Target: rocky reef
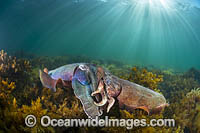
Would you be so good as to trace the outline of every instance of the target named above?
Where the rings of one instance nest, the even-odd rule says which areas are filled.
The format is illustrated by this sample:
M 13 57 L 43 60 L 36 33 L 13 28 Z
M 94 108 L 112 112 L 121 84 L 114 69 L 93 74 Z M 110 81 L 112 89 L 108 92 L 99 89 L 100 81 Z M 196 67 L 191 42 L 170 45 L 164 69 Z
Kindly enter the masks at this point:
M 177 132 L 175 133 L 183 132 L 187 133 L 200 132 L 200 88 L 200 71 L 192 68 L 186 72 L 176 73 L 170 70 L 164 70 L 144 68 L 143 67 L 126 65 L 113 61 L 109 61 L 107 62 L 99 60 L 94 60 L 84 57 L 71 58 L 66 56 L 60 57 L 39 57 L 33 56 L 33 58 L 26 59 L 22 57 L 18 58 L 9 55 L 2 50 L 0 53 L 0 132 L 68 132 L 66 131 L 75 132 L 133 132 L 137 133 L 142 132 L 150 133 L 159 132 Z M 111 111 L 107 115 L 111 118 L 120 118 L 145 119 L 150 122 L 150 119 L 171 118 L 175 119 L 176 123 L 175 127 L 133 127 L 130 129 L 123 127 L 100 127 L 96 128 L 90 127 L 73 128 L 67 127 L 62 128 L 42 127 L 40 123 L 38 123 L 32 128 L 27 127 L 24 122 L 25 117 L 29 114 L 33 114 L 39 119 L 42 115 L 47 115 L 53 118 L 87 118 L 79 100 L 75 97 L 72 89 L 59 87 L 55 94 L 48 89 L 43 87 L 42 86 L 38 77 L 38 69 L 46 67 L 52 69 L 62 65 L 76 62 L 80 62 L 88 62 L 100 65 L 109 70 L 114 74 L 122 78 L 149 88 L 161 93 L 165 96 L 170 104 L 161 114 L 148 115 L 143 110 L 137 109 L 133 112 L 118 109 L 117 101 Z

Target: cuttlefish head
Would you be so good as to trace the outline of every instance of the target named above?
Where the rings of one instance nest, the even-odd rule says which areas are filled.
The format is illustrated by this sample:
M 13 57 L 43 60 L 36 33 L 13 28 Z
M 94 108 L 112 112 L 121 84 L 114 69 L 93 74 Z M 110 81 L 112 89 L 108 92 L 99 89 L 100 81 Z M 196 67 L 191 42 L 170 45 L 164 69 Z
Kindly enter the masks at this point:
M 98 116 L 101 116 L 103 112 L 102 111 L 100 107 L 95 105 L 94 100 L 99 101 L 98 96 L 92 97 L 91 94 L 93 92 L 97 89 L 97 84 L 96 69 L 94 66 L 87 64 L 83 64 L 85 65 L 81 65 L 77 66 L 74 72 L 72 80 L 72 87 L 74 91 L 75 96 L 80 100 L 83 106 L 83 108 L 85 112 L 89 118 L 94 118 Z
M 83 106 L 85 112 L 88 116 L 89 117 L 94 118 L 97 116 L 101 116 L 103 113 L 103 111 L 106 107 L 106 111 L 109 112 L 110 108 L 114 105 L 115 101 L 114 97 L 119 95 L 121 89 L 119 84 L 115 83 L 115 81 L 110 77 L 109 73 L 106 73 L 103 68 L 87 64 L 83 64 L 85 65 L 79 65 L 74 71 L 73 77 L 72 80 L 72 87 L 74 90 L 75 95 L 81 102 Z

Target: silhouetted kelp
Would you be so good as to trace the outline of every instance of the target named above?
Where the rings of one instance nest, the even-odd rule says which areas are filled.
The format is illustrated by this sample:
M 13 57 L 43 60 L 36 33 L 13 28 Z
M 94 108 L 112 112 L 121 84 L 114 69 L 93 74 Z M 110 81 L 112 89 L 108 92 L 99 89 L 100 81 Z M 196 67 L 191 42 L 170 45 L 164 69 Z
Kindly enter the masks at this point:
M 161 114 L 148 116 L 144 111 L 138 109 L 132 112 L 124 110 L 116 111 L 119 110 L 116 102 L 111 112 L 107 115 L 112 118 L 127 118 L 140 119 L 144 118 L 148 121 L 153 118 L 174 118 L 176 121 L 176 127 L 135 127 L 129 130 L 125 128 L 110 127 L 102 127 L 94 128 L 90 127 L 72 128 L 54 128 L 52 127 L 44 128 L 38 122 L 35 127 L 31 128 L 26 127 L 24 121 L 26 115 L 31 114 L 35 115 L 38 119 L 43 115 L 48 115 L 52 118 L 87 118 L 79 101 L 75 96 L 72 89 L 58 87 L 57 93 L 53 93 L 47 88 L 43 88 L 38 77 L 38 69 L 43 67 L 54 68 L 58 66 L 75 62 L 78 60 L 67 56 L 53 57 L 36 57 L 31 59 L 17 58 L 8 56 L 6 52 L 2 51 L 0 53 L 0 131 L 7 132 L 65 132 L 63 131 L 79 132 L 137 132 L 200 132 L 200 127 L 199 123 L 200 117 L 200 93 L 199 89 L 194 89 L 200 87 L 200 83 L 199 70 L 192 68 L 188 72 L 177 74 L 170 70 L 163 70 L 143 68 L 139 67 L 135 67 L 114 62 L 107 62 L 96 60 L 90 60 L 83 57 L 83 61 L 91 62 L 95 64 L 100 65 L 109 70 L 115 75 L 157 91 L 164 95 L 170 103 L 170 106 L 165 109 Z

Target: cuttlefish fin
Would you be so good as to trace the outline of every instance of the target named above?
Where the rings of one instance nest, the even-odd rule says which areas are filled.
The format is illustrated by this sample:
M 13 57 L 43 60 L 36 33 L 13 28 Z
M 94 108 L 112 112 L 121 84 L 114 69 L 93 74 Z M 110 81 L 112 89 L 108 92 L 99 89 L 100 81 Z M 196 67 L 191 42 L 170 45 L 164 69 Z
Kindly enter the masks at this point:
M 136 107 L 136 109 L 141 109 L 147 112 L 149 116 L 149 109 L 145 106 L 138 106 L 140 107 Z
M 39 70 L 39 76 L 43 86 L 50 89 L 54 92 L 56 92 L 56 84 L 61 80 L 55 80 L 50 77 L 47 72 L 48 71 L 45 71 Z

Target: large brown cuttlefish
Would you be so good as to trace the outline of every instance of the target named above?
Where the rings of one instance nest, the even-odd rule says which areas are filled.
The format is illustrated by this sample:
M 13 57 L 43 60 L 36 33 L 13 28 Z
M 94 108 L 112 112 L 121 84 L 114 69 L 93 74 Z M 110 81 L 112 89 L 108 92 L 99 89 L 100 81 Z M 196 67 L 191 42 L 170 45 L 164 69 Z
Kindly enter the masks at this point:
M 163 95 L 152 90 L 139 85 L 129 81 L 121 79 L 113 75 L 106 70 L 101 67 L 97 67 L 96 65 L 85 63 L 77 63 L 63 66 L 51 71 L 49 71 L 45 68 L 43 71 L 39 70 L 40 74 L 40 79 L 44 87 L 50 88 L 51 90 L 55 92 L 57 83 L 62 83 L 62 85 L 68 87 L 73 88 L 75 96 L 80 100 L 83 106 L 85 112 L 90 118 L 94 118 L 102 115 L 104 111 L 109 112 L 116 100 L 119 102 L 119 108 L 124 109 L 131 111 L 135 109 L 142 109 L 148 112 L 148 114 L 155 112 L 160 112 L 164 107 L 168 105 L 164 96 Z

